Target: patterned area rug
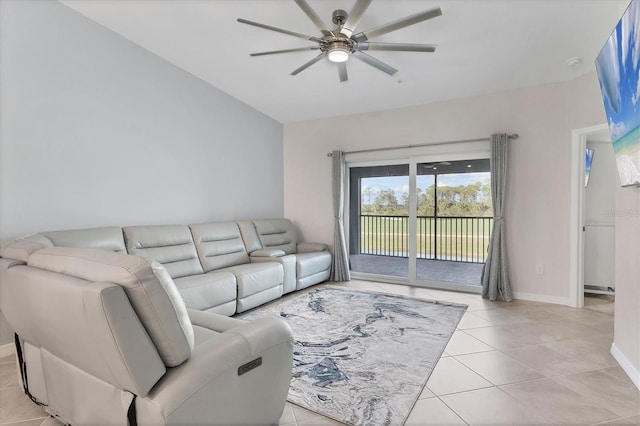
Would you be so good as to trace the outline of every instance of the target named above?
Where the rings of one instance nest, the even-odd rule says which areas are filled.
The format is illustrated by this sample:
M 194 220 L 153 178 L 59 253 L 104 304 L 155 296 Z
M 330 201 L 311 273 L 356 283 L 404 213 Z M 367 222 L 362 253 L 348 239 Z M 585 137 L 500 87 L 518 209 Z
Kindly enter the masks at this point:
M 467 307 L 467 306 L 327 286 L 299 295 L 287 300 L 255 309 L 238 317 L 244 319 L 252 319 L 264 316 L 275 316 L 284 319 L 292 328 L 294 339 L 293 374 L 288 401 L 344 423 L 355 425 L 402 425 L 405 421 Z

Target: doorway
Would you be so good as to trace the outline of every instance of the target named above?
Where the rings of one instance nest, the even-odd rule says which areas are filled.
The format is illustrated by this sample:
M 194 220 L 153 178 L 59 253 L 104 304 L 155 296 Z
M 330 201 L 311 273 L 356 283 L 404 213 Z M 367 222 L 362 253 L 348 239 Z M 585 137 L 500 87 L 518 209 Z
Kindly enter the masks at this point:
M 615 189 L 619 183 L 616 164 L 607 124 L 603 124 L 573 131 L 572 142 L 571 192 L 570 243 L 570 305 L 576 307 L 584 307 L 584 292 L 608 295 L 613 295 L 615 291 L 614 273 L 615 259 Z M 592 156 L 589 171 L 587 164 L 590 156 Z

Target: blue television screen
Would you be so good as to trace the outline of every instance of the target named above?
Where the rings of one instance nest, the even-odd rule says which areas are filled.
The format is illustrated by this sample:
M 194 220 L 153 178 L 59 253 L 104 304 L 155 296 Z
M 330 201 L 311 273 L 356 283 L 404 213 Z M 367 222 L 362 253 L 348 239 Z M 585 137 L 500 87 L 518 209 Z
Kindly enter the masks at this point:
M 610 133 L 613 144 L 620 179 L 623 186 L 640 185 L 640 0 L 632 0 L 630 4 L 596 59 L 596 66 L 604 103 Z
M 586 151 L 585 166 L 585 188 L 588 184 L 589 178 L 593 158 L 594 150 L 587 147 Z

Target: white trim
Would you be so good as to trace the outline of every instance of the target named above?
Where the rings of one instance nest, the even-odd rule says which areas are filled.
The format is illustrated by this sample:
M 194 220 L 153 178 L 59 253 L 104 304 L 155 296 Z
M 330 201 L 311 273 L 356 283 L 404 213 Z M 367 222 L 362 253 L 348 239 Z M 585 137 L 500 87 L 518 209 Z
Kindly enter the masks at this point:
M 401 165 L 408 164 L 410 158 L 406 157 L 401 157 L 399 158 L 395 158 L 387 160 L 378 160 L 356 161 L 345 161 L 347 169 L 359 167 L 371 167 L 380 166 L 397 165 Z
M 589 140 L 588 143 L 588 145 L 604 145 L 609 146 L 613 143 L 611 141 L 607 141 L 601 140 L 603 141 L 595 140 Z
M 408 231 L 408 247 L 409 253 L 408 272 L 408 276 L 411 282 L 415 282 L 417 275 L 417 163 L 414 159 L 410 159 L 409 168 L 409 188 Z
M 584 224 L 584 190 L 582 182 L 583 171 L 585 166 L 585 159 L 582 153 L 586 148 L 586 134 L 581 130 L 574 130 L 572 133 L 571 156 L 570 193 L 570 219 L 569 223 L 570 231 L 570 243 L 569 282 L 570 286 L 569 291 L 569 306 L 580 308 L 584 307 L 584 294 L 581 290 L 584 282 L 583 271 L 584 258 L 583 237 L 582 228 Z
M 483 150 L 479 149 L 473 151 L 449 153 L 442 153 L 430 155 L 417 155 L 409 158 L 416 163 L 423 163 L 443 161 L 462 161 L 466 160 L 489 159 L 491 153 L 490 149 Z
M 368 273 L 363 272 L 351 271 L 351 278 L 355 280 L 377 282 L 393 284 L 406 285 L 408 286 L 411 285 L 407 277 L 398 277 L 390 276 Z
M 610 352 L 637 388 L 640 390 L 640 373 L 619 349 L 614 343 L 612 343 Z
M 481 286 L 476 286 L 436 281 L 421 281 L 414 283 L 410 283 L 407 277 L 397 277 L 359 272 L 352 272 L 352 279 L 357 280 L 382 283 L 388 284 L 401 285 L 412 287 L 427 289 L 443 290 L 463 293 L 468 294 L 480 295 L 482 291 Z
M 15 346 L 13 343 L 9 343 L 0 346 L 0 358 L 13 355 L 15 354 Z
M 525 300 L 539 302 L 555 304 L 563 305 L 568 306 L 572 306 L 570 298 L 553 296 L 546 295 L 542 294 L 538 294 L 518 292 L 513 292 L 514 299 Z
M 418 281 L 412 286 L 428 289 L 433 289 L 451 291 L 464 293 L 477 295 L 481 295 L 482 291 L 482 287 L 478 285 L 459 284 L 441 281 Z

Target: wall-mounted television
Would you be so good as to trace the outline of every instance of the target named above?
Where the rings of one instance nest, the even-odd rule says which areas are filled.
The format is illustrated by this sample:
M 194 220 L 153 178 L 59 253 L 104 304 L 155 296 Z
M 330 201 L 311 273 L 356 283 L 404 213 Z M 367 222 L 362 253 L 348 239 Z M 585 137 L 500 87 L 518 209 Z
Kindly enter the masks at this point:
M 585 187 L 589 186 L 588 185 L 589 177 L 593 158 L 594 150 L 589 148 L 586 148 L 585 169 Z
M 613 144 L 620 179 L 623 186 L 640 185 L 640 0 L 632 0 L 622 17 L 596 59 L 596 66 L 604 103 L 610 133 Z

